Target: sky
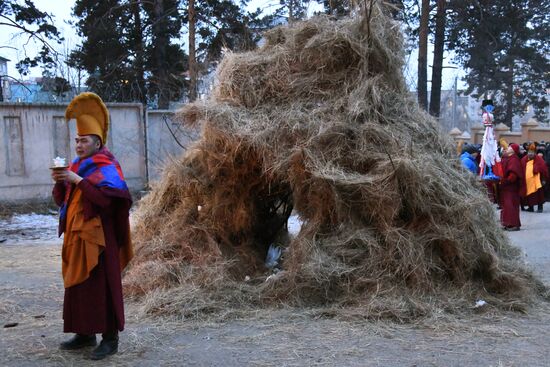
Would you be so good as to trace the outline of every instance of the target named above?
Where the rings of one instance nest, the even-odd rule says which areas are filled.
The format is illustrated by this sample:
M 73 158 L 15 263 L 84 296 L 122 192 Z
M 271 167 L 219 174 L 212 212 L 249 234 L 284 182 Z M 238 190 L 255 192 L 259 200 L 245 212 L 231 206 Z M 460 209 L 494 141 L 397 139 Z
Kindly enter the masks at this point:
M 75 0 L 33 0 L 36 7 L 42 11 L 49 13 L 54 16 L 54 23 L 63 36 L 65 40 L 60 46 L 54 43 L 54 47 L 63 54 L 67 54 L 69 50 L 73 49 L 79 44 L 80 39 L 75 30 L 67 21 L 73 19 L 71 15 Z M 13 77 L 20 79 L 26 79 L 20 76 L 15 67 L 16 62 L 25 57 L 26 51 L 30 55 L 35 54 L 38 47 L 31 41 L 27 44 L 27 37 L 23 36 L 17 36 L 12 28 L 4 26 L 0 26 L 0 46 L 9 46 L 0 48 L 0 56 L 4 57 L 11 60 L 8 64 L 8 74 Z M 462 89 L 466 86 L 460 79 L 464 74 L 460 67 L 452 63 L 452 55 L 446 54 L 445 56 L 443 74 L 442 89 L 447 90 L 452 89 L 454 85 L 454 79 L 458 76 L 458 89 Z M 406 81 L 411 89 L 416 89 L 417 60 L 418 54 L 416 49 L 406 56 L 406 67 L 404 71 Z M 270 6 L 278 4 L 278 0 L 252 0 L 249 5 L 250 11 L 259 8 L 269 11 Z M 41 76 L 41 68 L 35 68 L 31 70 L 30 77 L 37 77 Z M 428 55 L 429 59 L 428 64 L 431 65 L 431 60 L 433 45 L 430 44 Z M 428 70 L 428 80 L 431 80 L 431 67 Z M 311 6 L 310 10 L 313 11 L 315 5 L 320 6 L 316 4 Z
M 11 60 L 8 64 L 8 74 L 13 77 L 20 79 L 21 77 L 15 67 L 17 61 L 24 58 L 27 52 L 29 56 L 35 55 L 40 46 L 33 41 L 28 41 L 28 36 L 18 34 L 14 28 L 5 26 L 0 26 L 0 45 L 9 47 L 4 47 L 0 48 L 0 56 L 4 57 Z M 39 10 L 44 11 L 54 16 L 54 24 L 62 34 L 65 39 L 64 43 L 60 45 L 53 43 L 52 44 L 59 52 L 63 52 L 64 48 L 72 48 L 79 42 L 79 38 L 71 25 L 65 23 L 71 19 L 72 8 L 74 4 L 75 0 L 33 0 L 34 4 Z M 34 77 L 41 76 L 41 68 L 34 68 L 29 76 Z

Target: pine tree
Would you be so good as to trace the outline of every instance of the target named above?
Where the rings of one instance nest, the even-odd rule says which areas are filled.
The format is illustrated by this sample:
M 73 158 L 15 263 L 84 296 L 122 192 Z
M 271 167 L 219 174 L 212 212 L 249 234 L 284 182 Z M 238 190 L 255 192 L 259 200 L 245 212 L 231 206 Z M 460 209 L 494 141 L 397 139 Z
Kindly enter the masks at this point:
M 468 85 L 467 93 L 472 93 L 476 96 L 492 97 L 496 103 L 495 118 L 511 127 L 513 115 L 523 115 L 528 104 L 534 105 L 537 118 L 544 120 L 543 110 L 548 105 L 548 101 L 542 97 L 549 83 L 550 67 L 549 55 L 550 51 L 550 25 L 549 21 L 550 7 L 550 0 L 527 0 L 505 1 L 496 0 L 462 1 L 450 1 L 449 7 L 451 11 L 448 24 L 449 36 L 449 47 L 457 53 L 457 58 L 468 72 L 465 79 Z
M 183 74 L 187 67 L 187 57 L 180 45 L 173 41 L 180 35 L 183 20 L 178 0 L 156 0 L 152 1 L 132 0 L 105 0 L 100 2 L 88 0 L 77 0 L 73 12 L 79 19 L 76 25 L 84 41 L 79 50 L 73 53 L 72 62 L 87 71 L 89 75 L 87 82 L 88 87 L 109 101 L 137 101 L 164 109 L 169 107 L 169 102 L 181 99 L 185 89 L 185 78 Z
M 275 15 L 261 16 L 261 9 L 251 12 L 245 10 L 248 1 L 241 1 L 240 6 L 229 0 L 197 0 L 187 3 L 185 17 L 189 22 L 190 37 L 189 41 L 190 63 L 189 67 L 191 83 L 189 96 L 191 101 L 196 98 L 196 81 L 199 73 L 205 74 L 211 71 L 220 59 L 224 49 L 235 51 L 244 51 L 254 49 L 261 38 L 261 33 L 270 27 Z
M 204 62 L 209 63 L 220 59 L 223 48 L 235 51 L 244 51 L 254 49 L 260 38 L 259 28 L 265 29 L 265 24 L 262 25 L 261 19 L 258 18 L 259 12 L 248 13 L 243 9 L 248 2 L 241 2 L 243 8 L 232 1 L 228 0 L 216 1 L 203 1 L 195 1 L 197 24 L 197 32 L 200 40 L 197 48 L 198 58 Z
M 151 1 L 143 1 L 143 7 L 147 16 L 146 22 L 148 29 L 149 39 L 147 43 L 146 69 L 151 73 L 148 79 L 148 90 L 150 98 L 157 101 L 157 107 L 161 109 L 168 109 L 170 101 L 179 100 L 183 95 L 185 78 L 184 73 L 187 68 L 187 57 L 179 44 L 172 42 L 175 38 L 179 37 L 183 19 L 178 0 L 155 0 Z
M 67 93 L 71 91 L 71 86 L 69 81 L 64 78 L 57 76 L 50 72 L 46 70 L 43 74 L 40 83 L 41 91 L 51 92 L 50 93 L 57 98 L 61 98 L 65 97 Z
M 86 83 L 90 90 L 97 93 L 106 101 L 118 101 L 125 102 L 141 100 L 142 92 L 134 82 L 140 79 L 133 67 L 132 52 L 128 40 L 128 31 L 127 26 L 132 23 L 132 15 L 128 8 L 119 0 L 105 0 L 101 1 L 87 0 L 77 0 L 73 9 L 74 15 L 79 19 L 76 24 L 78 34 L 82 37 L 83 42 L 79 49 L 72 53 L 71 62 L 85 70 L 89 75 Z
M 275 12 L 276 15 L 280 17 L 286 17 L 289 24 L 297 20 L 305 19 L 307 15 L 307 7 L 310 0 L 279 0 L 280 6 Z M 347 3 L 342 1 L 338 10 L 345 11 L 344 5 Z M 329 1 L 328 5 L 330 6 L 331 2 Z
M 340 16 L 350 15 L 352 5 L 349 0 L 318 0 L 316 1 L 324 6 L 324 13 L 329 15 Z

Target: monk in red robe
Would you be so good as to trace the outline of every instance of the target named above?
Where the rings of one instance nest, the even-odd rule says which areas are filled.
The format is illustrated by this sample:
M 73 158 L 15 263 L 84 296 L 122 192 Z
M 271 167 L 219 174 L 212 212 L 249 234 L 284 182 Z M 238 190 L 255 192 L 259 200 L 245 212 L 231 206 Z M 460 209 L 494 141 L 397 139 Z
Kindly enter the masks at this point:
M 548 169 L 546 163 L 542 157 L 536 154 L 536 148 L 535 144 L 531 144 L 528 149 L 527 155 L 521 158 L 521 165 L 524 176 L 522 182 L 521 190 L 522 206 L 528 206 L 527 211 L 533 212 L 535 204 L 537 207 L 537 212 L 542 213 L 543 211 L 543 204 L 545 201 L 545 197 L 543 183 L 548 180 Z
M 519 145 L 515 144 L 510 144 L 503 154 L 502 164 L 503 172 L 499 185 L 501 215 L 500 217 L 502 226 L 506 230 L 516 231 L 520 229 L 521 225 L 520 218 L 520 189 L 523 175 L 520 161 L 518 156 L 519 150 Z
M 61 207 L 59 233 L 64 235 L 62 254 L 62 271 L 65 288 L 63 312 L 64 332 L 76 334 L 69 340 L 60 344 L 60 349 L 72 350 L 97 345 L 95 333 L 102 333 L 102 340 L 99 346 L 92 351 L 91 359 L 101 359 L 118 352 L 118 332 L 124 330 L 124 317 L 121 272 L 132 257 L 132 250 L 129 227 L 129 209 L 131 205 L 131 198 L 119 164 L 105 146 L 108 128 L 108 111 L 99 97 L 92 93 L 83 93 L 73 99 L 66 112 L 66 119 L 77 118 L 76 157 L 67 169 L 52 169 L 52 177 L 56 183 L 53 190 L 54 201 Z

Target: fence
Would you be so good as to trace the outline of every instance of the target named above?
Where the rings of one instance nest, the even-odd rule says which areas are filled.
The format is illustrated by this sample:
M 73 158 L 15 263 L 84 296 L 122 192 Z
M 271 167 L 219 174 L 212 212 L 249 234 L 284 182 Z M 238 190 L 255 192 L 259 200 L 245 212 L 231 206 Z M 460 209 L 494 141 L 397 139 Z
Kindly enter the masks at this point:
M 549 142 L 550 140 L 550 128 L 546 127 L 541 127 L 537 121 L 533 118 L 520 124 L 521 128 L 520 132 L 512 132 L 509 127 L 501 123 L 497 125 L 493 128 L 496 140 L 503 138 L 509 143 L 516 142 L 514 143 L 535 142 L 533 141 L 542 142 L 540 141 Z M 471 143 L 480 144 L 482 143 L 485 129 L 483 125 L 478 125 L 471 128 L 471 134 L 467 132 L 462 132 L 455 128 L 448 133 L 457 142 L 461 140 Z

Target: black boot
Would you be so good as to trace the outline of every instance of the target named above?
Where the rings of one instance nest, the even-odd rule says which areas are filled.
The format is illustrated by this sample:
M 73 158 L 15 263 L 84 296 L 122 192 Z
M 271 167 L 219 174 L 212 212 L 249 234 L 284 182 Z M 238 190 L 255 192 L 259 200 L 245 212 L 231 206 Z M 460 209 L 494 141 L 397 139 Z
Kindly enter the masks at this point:
M 96 334 L 90 335 L 75 334 L 72 338 L 67 341 L 60 343 L 60 350 L 74 350 L 82 348 L 89 346 L 93 346 L 97 345 Z
M 118 350 L 118 333 L 108 333 L 106 334 L 102 334 L 103 338 L 99 346 L 92 351 L 90 358 L 93 360 L 99 360 L 103 359 L 108 356 L 115 354 Z
M 529 206 L 527 210 L 525 211 L 530 212 L 534 212 L 534 207 L 533 206 Z
M 537 213 L 542 213 L 543 211 L 543 204 L 539 204 L 537 208 Z

